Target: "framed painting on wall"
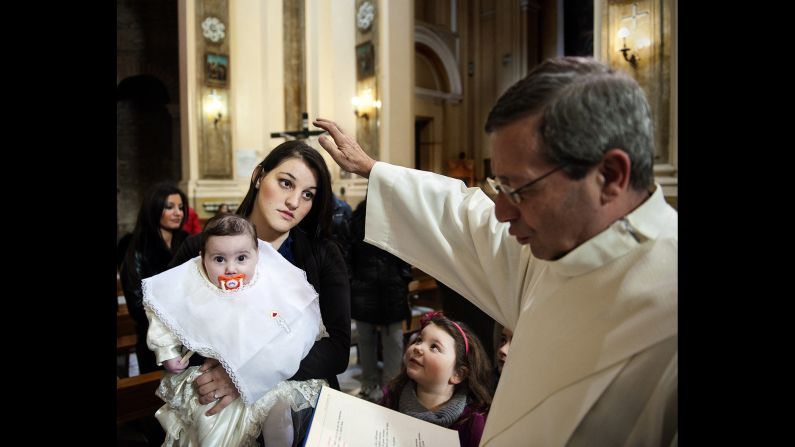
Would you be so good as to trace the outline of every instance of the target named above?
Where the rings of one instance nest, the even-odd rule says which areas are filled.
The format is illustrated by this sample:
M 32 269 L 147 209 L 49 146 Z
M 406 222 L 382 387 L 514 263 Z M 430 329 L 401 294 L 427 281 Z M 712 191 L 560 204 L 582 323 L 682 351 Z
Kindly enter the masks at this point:
M 374 50 L 372 42 L 369 41 L 356 46 L 357 76 L 357 80 L 362 80 L 374 76 Z
M 205 78 L 208 85 L 217 86 L 226 86 L 228 77 L 229 61 L 228 55 L 212 53 L 206 53 L 205 64 Z

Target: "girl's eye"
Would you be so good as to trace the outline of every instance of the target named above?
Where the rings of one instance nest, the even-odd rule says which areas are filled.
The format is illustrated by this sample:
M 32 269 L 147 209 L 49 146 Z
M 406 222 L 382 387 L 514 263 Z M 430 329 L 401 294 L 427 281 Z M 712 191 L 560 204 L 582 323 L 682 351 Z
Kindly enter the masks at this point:
M 435 350 L 435 351 L 439 352 L 440 350 L 437 344 L 435 344 L 435 343 L 431 345 L 431 350 Z
M 286 179 L 280 179 L 279 182 L 280 186 L 286 189 L 290 188 L 292 187 L 292 183 L 290 180 Z
M 220 256 L 217 256 L 213 258 L 213 261 L 217 263 L 222 263 L 224 260 L 224 258 Z
M 302 198 L 305 200 L 310 201 L 314 198 L 315 194 L 310 191 L 304 191 L 302 195 Z
M 414 342 L 414 344 L 421 344 L 422 340 L 420 337 L 417 337 Z
M 241 255 L 239 256 L 238 256 L 237 260 L 238 262 L 242 262 L 246 260 L 246 255 Z

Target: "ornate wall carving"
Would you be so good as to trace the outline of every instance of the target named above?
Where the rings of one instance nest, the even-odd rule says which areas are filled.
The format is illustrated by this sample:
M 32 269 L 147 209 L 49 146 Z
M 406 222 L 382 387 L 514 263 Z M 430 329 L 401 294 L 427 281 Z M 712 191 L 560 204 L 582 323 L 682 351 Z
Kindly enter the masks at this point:
M 233 179 L 233 153 L 229 102 L 230 98 L 231 77 L 229 70 L 229 38 L 230 34 L 228 0 L 203 0 L 196 3 L 196 27 L 197 87 L 199 100 L 197 102 L 199 161 L 199 179 Z

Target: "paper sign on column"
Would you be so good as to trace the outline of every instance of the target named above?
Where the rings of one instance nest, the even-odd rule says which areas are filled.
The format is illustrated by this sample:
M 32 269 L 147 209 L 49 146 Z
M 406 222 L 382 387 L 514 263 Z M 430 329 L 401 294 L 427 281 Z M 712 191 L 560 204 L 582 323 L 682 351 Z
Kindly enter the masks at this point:
M 305 446 L 312 447 L 456 447 L 460 445 L 457 431 L 445 428 L 401 413 L 327 387 L 323 387 L 311 423 Z

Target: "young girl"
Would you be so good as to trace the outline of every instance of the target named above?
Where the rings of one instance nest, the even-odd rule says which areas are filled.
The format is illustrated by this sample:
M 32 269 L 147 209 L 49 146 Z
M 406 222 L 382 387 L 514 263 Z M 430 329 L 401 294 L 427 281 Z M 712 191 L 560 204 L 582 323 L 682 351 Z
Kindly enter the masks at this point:
M 166 432 L 165 446 L 227 446 L 252 445 L 261 431 L 268 445 L 291 445 L 293 440 L 291 413 L 315 404 L 324 380 L 284 381 L 297 371 L 300 363 L 323 331 L 317 294 L 307 281 L 305 273 L 288 262 L 269 244 L 258 240 L 254 226 L 242 217 L 228 214 L 212 218 L 206 225 L 199 257 L 143 281 L 144 303 L 150 322 L 146 343 L 167 371 L 156 394 L 167 403 L 155 413 Z M 201 405 L 193 380 L 202 374 L 198 366 L 188 367 L 187 359 L 193 352 L 218 359 L 231 378 L 242 399 L 235 399 L 224 412 L 210 416 L 204 414 L 215 402 Z
M 421 319 L 422 330 L 404 353 L 404 364 L 399 375 L 387 385 L 381 405 L 429 422 L 458 431 L 461 447 L 477 447 L 481 438 L 492 396 L 488 392 L 490 364 L 485 351 L 477 337 L 464 325 L 447 318 L 440 312 L 430 312 Z

